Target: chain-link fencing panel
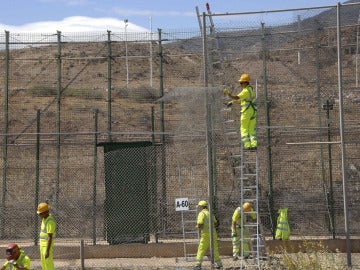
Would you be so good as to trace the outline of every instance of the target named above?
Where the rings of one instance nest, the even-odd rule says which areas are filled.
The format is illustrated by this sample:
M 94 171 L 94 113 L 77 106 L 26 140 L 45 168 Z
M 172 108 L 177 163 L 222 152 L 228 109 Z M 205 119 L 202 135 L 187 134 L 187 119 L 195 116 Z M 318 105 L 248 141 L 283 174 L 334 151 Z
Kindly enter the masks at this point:
M 256 85 L 258 97 L 258 140 L 262 153 L 259 167 L 261 196 L 260 200 L 262 221 L 269 235 L 274 228 L 277 208 L 289 207 L 289 218 L 293 235 L 327 235 L 344 234 L 344 196 L 343 189 L 342 156 L 341 133 L 345 129 L 345 138 L 352 138 L 355 128 L 352 118 L 358 112 L 351 104 L 356 103 L 357 87 L 356 46 L 357 48 L 359 5 L 352 5 L 340 7 L 340 49 L 338 42 L 338 28 L 336 20 L 337 8 L 331 7 L 265 13 L 239 14 L 221 14 L 212 16 L 213 25 L 209 22 L 208 42 L 209 68 L 210 73 L 217 83 L 232 89 L 233 93 L 238 93 L 236 83 L 241 73 L 250 73 L 252 80 L 252 85 Z M 357 170 L 353 160 L 350 170 L 350 164 L 346 163 L 345 178 Z M 352 124 L 349 130 L 341 121 L 342 114 Z M 346 195 L 351 198 L 356 189 L 349 188 Z M 315 208 L 318 214 L 315 220 L 311 217 Z M 350 176 L 347 180 L 349 186 L 354 186 Z M 354 203 L 349 202 L 349 209 L 354 209 Z M 342 61 L 342 69 L 339 70 L 338 61 Z M 339 60 L 338 48 L 342 54 Z M 355 224 L 356 218 L 349 223 Z M 220 58 L 222 65 L 217 64 Z
M 225 117 L 235 119 L 235 132 L 239 129 L 239 108 L 233 107 L 225 116 L 222 109 L 227 106 L 222 91 L 225 86 L 234 93 L 239 92 L 238 79 L 243 72 L 249 73 L 257 93 L 260 191 L 259 212 L 267 236 L 272 237 L 277 208 L 287 207 L 293 236 L 335 236 L 344 234 L 343 181 L 345 172 L 346 179 L 351 233 L 357 235 L 358 148 L 358 22 L 359 4 L 340 7 L 340 25 L 336 24 L 337 11 L 335 7 L 247 14 L 212 16 L 214 25 L 208 25 L 205 49 L 200 31 L 173 32 L 168 30 L 155 33 L 76 33 L 30 34 L 0 33 L 2 71 L 0 95 L 3 107 L 0 112 L 1 138 L 1 239 L 35 243 L 41 221 L 36 215 L 36 203 L 47 200 L 58 223 L 57 242 L 75 246 L 83 238 L 87 245 L 119 245 L 131 242 L 166 241 L 170 240 L 183 241 L 185 218 L 189 225 L 185 230 L 192 230 L 196 222 L 196 205 L 199 200 L 208 200 L 210 191 L 214 194 L 212 206 L 220 222 L 219 236 L 229 240 L 231 216 L 240 201 L 239 179 L 235 177 L 229 157 L 235 149 L 229 150 L 224 134 Z M 179 198 L 189 198 L 189 217 L 176 210 L 175 201 Z M 341 32 L 340 48 L 338 42 L 338 28 Z M 344 174 L 341 162 L 346 157 Z M 213 179 L 213 186 L 209 187 L 209 178 Z M 203 62 L 209 63 L 205 70 Z

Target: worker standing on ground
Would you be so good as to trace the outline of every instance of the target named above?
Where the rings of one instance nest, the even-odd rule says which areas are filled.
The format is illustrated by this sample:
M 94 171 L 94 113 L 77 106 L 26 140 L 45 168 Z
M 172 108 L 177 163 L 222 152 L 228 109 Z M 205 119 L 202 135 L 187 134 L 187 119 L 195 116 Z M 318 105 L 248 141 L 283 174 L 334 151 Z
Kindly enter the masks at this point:
M 243 226 L 243 234 L 241 236 L 241 226 L 245 224 L 250 217 L 254 221 L 256 221 L 256 215 L 250 203 L 246 201 L 241 207 L 237 207 L 234 212 L 232 218 L 232 223 L 231 232 L 233 251 L 233 260 L 236 261 L 238 260 L 241 254 L 240 252 L 241 242 L 241 237 L 243 236 L 243 255 L 245 259 L 249 258 L 250 254 L 250 239 L 249 232 L 247 227 Z M 244 221 L 242 224 L 242 215 L 241 211 L 245 212 L 244 213 Z
M 11 269 L 26 270 L 30 270 L 31 264 L 30 258 L 26 255 L 24 253 L 17 244 L 9 244 L 6 249 L 6 254 L 7 260 L 0 269 L 0 270 Z
M 280 208 L 278 211 L 277 227 L 276 231 L 275 238 L 281 240 L 289 240 L 290 236 L 290 229 L 288 221 L 288 217 L 287 212 L 288 214 L 288 208 Z
M 56 227 L 56 222 L 53 216 L 49 212 L 50 207 L 49 204 L 44 202 L 38 205 L 37 213 L 42 219 L 40 234 L 40 256 L 41 260 L 42 270 L 54 270 L 55 268 L 53 260 L 53 256 L 54 242 Z
M 200 241 L 198 248 L 196 260 L 196 264 L 194 269 L 201 269 L 201 265 L 205 254 L 210 246 L 210 214 L 208 209 L 208 205 L 206 201 L 201 201 L 198 203 L 198 207 L 199 213 L 197 219 L 197 223 L 196 228 L 198 228 L 201 236 Z M 217 233 L 215 229 L 213 231 L 214 256 L 214 260 L 216 269 L 222 268 L 222 263 L 219 255 L 217 237 Z M 216 228 L 218 223 L 214 215 L 212 218 L 213 223 Z
M 252 150 L 257 148 L 256 125 L 257 112 L 256 101 L 256 96 L 254 92 L 253 88 L 250 84 L 250 76 L 247 74 L 242 74 L 239 80 L 240 84 L 242 88 L 241 92 L 237 95 L 233 95 L 228 89 L 224 89 L 224 94 L 228 95 L 232 100 L 226 105 L 230 106 L 234 104 L 240 104 L 241 108 L 240 125 L 240 130 L 241 138 L 243 145 L 244 149 L 248 149 Z

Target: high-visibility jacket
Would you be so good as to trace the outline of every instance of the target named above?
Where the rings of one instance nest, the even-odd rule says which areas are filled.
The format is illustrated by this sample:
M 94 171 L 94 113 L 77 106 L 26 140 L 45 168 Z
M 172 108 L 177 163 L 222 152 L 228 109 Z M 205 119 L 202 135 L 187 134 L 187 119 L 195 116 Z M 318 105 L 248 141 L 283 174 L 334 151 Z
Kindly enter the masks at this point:
M 198 214 L 197 223 L 198 224 L 202 224 L 203 226 L 203 228 L 201 230 L 201 234 L 209 234 L 210 224 L 209 225 L 210 214 L 208 209 L 204 209 Z M 217 221 L 214 215 L 213 217 L 213 224 L 216 225 Z M 215 229 L 214 231 L 216 232 Z
M 278 211 L 279 217 L 278 215 L 277 223 L 277 227 L 275 237 L 277 239 L 285 240 L 289 240 L 290 236 L 290 228 L 288 222 L 288 217 L 287 212 L 288 214 L 288 208 L 280 208 Z
M 19 265 L 27 269 L 28 270 L 30 270 L 31 264 L 30 258 L 26 255 L 24 253 L 21 249 L 19 257 L 15 260 L 14 261 Z M 19 268 L 13 266 L 10 262 L 11 261 L 6 261 L 3 266 L 5 267 L 5 269 L 7 268 L 11 270 L 14 269 L 14 270 Z
M 47 217 L 48 218 L 42 219 L 40 234 L 40 246 L 47 246 L 48 240 L 48 234 L 51 233 L 53 234 L 53 238 L 55 238 L 56 225 L 56 221 L 55 220 L 51 214 Z M 52 246 L 54 242 L 53 240 L 52 244 Z
M 238 95 L 238 96 L 241 101 L 240 105 L 241 107 L 241 112 L 245 112 L 249 107 L 252 107 L 256 112 L 256 96 L 252 86 L 248 85 L 247 86 L 242 89 L 242 90 Z
M 235 222 L 240 229 L 241 223 L 241 215 L 242 207 L 237 207 L 234 212 L 232 217 L 232 221 Z M 245 220 L 248 216 L 252 218 L 250 219 L 256 220 L 256 214 L 254 213 L 244 213 Z M 254 212 L 253 211 L 252 207 L 250 212 Z

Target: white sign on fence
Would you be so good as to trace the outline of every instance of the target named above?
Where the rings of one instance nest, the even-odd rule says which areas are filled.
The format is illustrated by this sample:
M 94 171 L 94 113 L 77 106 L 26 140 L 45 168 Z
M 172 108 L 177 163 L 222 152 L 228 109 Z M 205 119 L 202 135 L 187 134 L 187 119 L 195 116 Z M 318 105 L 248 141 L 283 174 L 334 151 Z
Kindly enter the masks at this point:
M 175 205 L 176 211 L 188 211 L 189 209 L 189 202 L 188 198 L 177 198 L 175 202 Z

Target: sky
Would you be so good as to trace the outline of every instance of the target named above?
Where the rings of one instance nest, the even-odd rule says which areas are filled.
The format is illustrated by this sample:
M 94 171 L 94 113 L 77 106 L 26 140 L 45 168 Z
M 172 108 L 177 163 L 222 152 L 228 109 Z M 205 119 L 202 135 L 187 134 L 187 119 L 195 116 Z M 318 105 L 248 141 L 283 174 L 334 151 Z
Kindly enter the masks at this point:
M 199 29 L 199 24 L 196 11 L 197 6 L 200 13 L 206 12 L 206 3 L 209 2 L 211 13 L 234 13 L 302 8 L 313 7 L 332 6 L 345 1 L 327 0 L 246 0 L 173 0 L 61 0 L 7 0 L 2 2 L 0 10 L 0 31 L 21 32 L 54 32 L 58 31 L 67 32 L 98 31 L 123 31 L 136 32 L 156 31 L 158 29 Z

